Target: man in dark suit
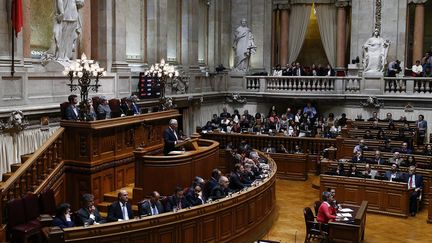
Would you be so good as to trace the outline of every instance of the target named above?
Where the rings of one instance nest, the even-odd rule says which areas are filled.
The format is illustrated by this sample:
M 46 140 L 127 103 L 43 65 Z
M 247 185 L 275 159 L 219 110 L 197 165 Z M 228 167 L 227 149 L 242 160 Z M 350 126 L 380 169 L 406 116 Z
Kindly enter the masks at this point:
M 163 133 L 164 143 L 164 155 L 168 155 L 171 151 L 175 150 L 175 145 L 180 142 L 181 142 L 180 137 L 177 133 L 178 123 L 176 119 L 171 119 L 169 122 L 169 127 L 165 129 Z
M 142 204 L 141 208 L 140 209 L 140 215 L 157 215 L 165 212 L 162 204 L 160 201 L 160 195 L 157 191 L 153 191 L 149 200 L 145 200 Z
M 223 111 L 220 115 L 220 117 L 221 119 L 226 118 L 231 118 L 231 115 L 228 111 L 227 113 L 227 108 L 225 107 L 223 107 Z
M 176 187 L 176 188 L 173 195 L 168 198 L 165 210 L 167 212 L 175 211 L 186 208 L 190 206 L 184 195 L 183 189 L 180 187 Z
M 244 172 L 244 167 L 240 164 L 239 163 L 235 165 L 234 170 L 230 175 L 230 179 L 229 188 L 234 191 L 239 191 L 246 187 L 243 180 L 242 175 Z
M 118 201 L 113 202 L 110 206 L 108 210 L 108 221 L 112 222 L 133 219 L 133 211 L 132 211 L 130 203 L 128 203 L 128 192 L 125 190 L 120 190 L 118 194 Z
M 405 181 L 406 181 L 408 185 L 408 189 L 410 193 L 410 200 L 409 205 L 411 216 L 415 216 L 417 212 L 417 201 L 420 197 L 421 198 L 423 186 L 423 179 L 421 175 L 417 175 L 415 172 L 416 168 L 415 166 L 410 166 L 409 169 L 409 173 L 405 175 Z
M 84 194 L 82 198 L 83 206 L 83 207 L 76 212 L 77 216 L 77 219 L 76 226 L 89 225 L 104 223 L 105 222 L 101 216 L 98 210 L 94 205 L 94 196 L 91 194 Z
M 205 200 L 203 196 L 203 193 L 200 185 L 196 185 L 193 190 L 193 191 L 189 193 L 186 195 L 186 199 L 188 202 L 190 206 L 196 206 L 204 204 Z
M 402 174 L 398 171 L 399 166 L 396 164 L 392 164 L 391 171 L 387 171 L 385 174 L 385 176 L 389 181 L 393 181 L 395 179 L 400 179 L 402 178 Z
M 66 108 L 65 113 L 65 119 L 70 120 L 80 120 L 79 117 L 78 96 L 77 98 L 77 95 L 69 95 L 68 98 L 69 106 Z
M 225 198 L 228 194 L 230 192 L 229 187 L 230 182 L 226 176 L 222 176 L 219 178 L 218 185 L 215 186 L 211 192 L 210 197 L 213 200 L 217 200 L 223 198 Z
M 375 157 L 371 159 L 370 158 L 369 163 L 374 164 L 383 165 L 388 163 L 386 161 L 383 157 L 382 159 L 381 152 L 378 150 L 376 150 L 374 156 Z

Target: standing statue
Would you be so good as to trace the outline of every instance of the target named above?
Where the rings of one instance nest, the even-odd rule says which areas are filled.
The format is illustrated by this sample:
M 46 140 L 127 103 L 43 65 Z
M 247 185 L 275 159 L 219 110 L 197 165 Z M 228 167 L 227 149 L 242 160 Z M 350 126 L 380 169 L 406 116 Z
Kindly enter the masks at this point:
M 390 42 L 389 40 L 385 40 L 380 37 L 379 30 L 376 28 L 371 38 L 370 37 L 362 47 L 363 51 L 363 61 L 364 73 L 371 73 L 376 72 L 383 73 L 386 62 L 387 55 Z
M 80 34 L 81 30 L 81 23 L 78 11 L 80 9 L 84 6 L 84 0 L 56 0 L 56 8 L 54 25 L 53 30 L 54 34 L 55 54 L 55 59 L 61 61 L 65 61 L 69 60 L 73 58 L 73 53 L 77 47 L 77 39 Z
M 233 48 L 235 53 L 234 62 L 234 70 L 237 71 L 244 72 L 248 71 L 249 67 L 249 62 L 251 54 L 255 53 L 257 48 L 255 44 L 253 35 L 250 30 L 246 25 L 247 24 L 246 19 L 243 18 L 241 21 L 241 25 L 235 30 Z

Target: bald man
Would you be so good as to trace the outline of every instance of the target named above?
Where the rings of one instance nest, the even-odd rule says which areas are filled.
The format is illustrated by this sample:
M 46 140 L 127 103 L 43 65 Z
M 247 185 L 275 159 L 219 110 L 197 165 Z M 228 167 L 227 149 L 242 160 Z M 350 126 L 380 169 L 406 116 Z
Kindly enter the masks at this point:
M 125 190 L 120 190 L 118 193 L 118 201 L 113 202 L 110 206 L 108 210 L 108 221 L 112 222 L 133 219 L 133 211 L 132 211 L 130 203 L 128 201 L 128 192 Z

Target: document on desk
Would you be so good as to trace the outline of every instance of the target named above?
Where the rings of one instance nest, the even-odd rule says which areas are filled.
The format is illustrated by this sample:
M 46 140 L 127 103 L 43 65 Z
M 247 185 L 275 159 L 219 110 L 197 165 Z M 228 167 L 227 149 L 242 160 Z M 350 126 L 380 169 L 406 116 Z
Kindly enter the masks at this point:
M 351 219 L 352 215 L 349 213 L 341 213 L 341 216 L 346 217 L 350 217 Z
M 347 213 L 354 212 L 352 209 L 348 208 L 341 208 L 343 209 L 338 210 L 343 213 Z

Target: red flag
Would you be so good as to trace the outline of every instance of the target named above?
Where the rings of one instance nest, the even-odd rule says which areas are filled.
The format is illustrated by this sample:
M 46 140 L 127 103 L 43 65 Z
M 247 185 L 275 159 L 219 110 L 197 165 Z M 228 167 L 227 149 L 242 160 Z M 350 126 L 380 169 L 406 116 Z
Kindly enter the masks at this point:
M 11 16 L 13 28 L 15 31 L 15 35 L 17 36 L 19 32 L 21 32 L 23 25 L 22 5 L 22 0 L 12 0 L 12 5 L 11 12 L 12 10 Z

